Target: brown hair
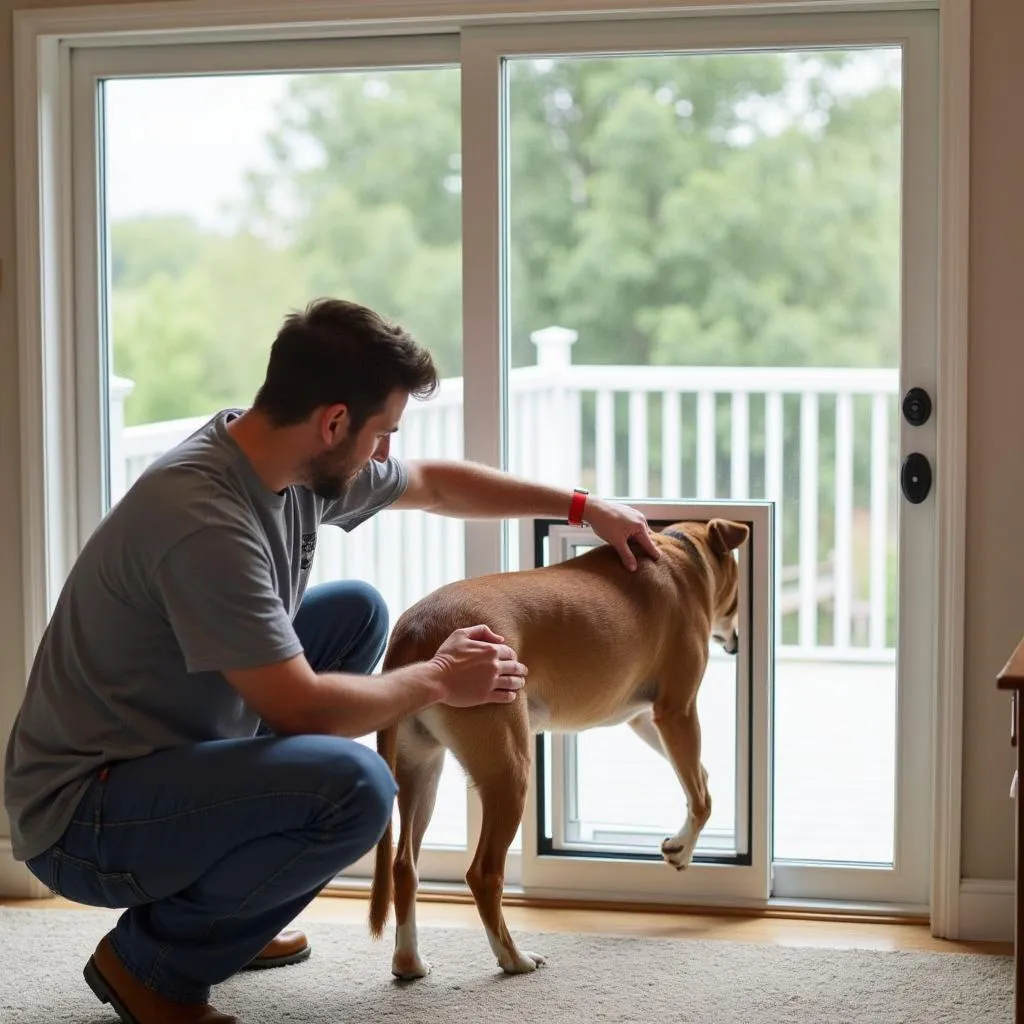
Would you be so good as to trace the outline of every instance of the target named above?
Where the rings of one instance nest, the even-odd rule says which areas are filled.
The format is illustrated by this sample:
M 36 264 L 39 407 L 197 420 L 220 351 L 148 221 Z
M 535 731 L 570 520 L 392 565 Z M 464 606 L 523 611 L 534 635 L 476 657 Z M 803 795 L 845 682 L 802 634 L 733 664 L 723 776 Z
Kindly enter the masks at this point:
M 265 380 L 254 399 L 254 407 L 266 415 L 276 427 L 287 427 L 304 421 L 321 405 L 346 404 L 354 429 L 358 430 L 369 417 L 382 409 L 390 394 L 399 389 L 416 398 L 428 398 L 438 387 L 438 376 L 431 355 L 402 328 L 367 307 L 345 300 L 322 298 L 310 303 L 303 312 L 293 312 L 285 318 L 271 349 Z

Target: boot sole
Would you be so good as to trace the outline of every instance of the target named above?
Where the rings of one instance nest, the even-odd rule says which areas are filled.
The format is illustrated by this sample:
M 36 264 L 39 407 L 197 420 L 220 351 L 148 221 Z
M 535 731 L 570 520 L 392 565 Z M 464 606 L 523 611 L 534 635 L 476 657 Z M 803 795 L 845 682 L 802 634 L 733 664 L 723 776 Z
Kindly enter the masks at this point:
M 139 1024 L 138 1020 L 124 1005 L 118 997 L 116 993 L 103 976 L 95 962 L 94 957 L 90 957 L 83 971 L 83 975 L 88 985 L 100 1001 L 111 1006 L 125 1024 Z

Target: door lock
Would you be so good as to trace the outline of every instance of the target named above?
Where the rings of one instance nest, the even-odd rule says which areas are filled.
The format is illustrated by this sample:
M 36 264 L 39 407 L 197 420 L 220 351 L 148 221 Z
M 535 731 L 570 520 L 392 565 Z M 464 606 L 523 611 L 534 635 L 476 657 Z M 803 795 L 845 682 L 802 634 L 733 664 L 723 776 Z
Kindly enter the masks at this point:
M 922 426 L 929 420 L 932 410 L 932 403 L 928 392 L 918 386 L 909 390 L 905 396 L 902 405 L 902 411 L 907 422 L 913 426 Z
M 925 500 L 930 492 L 932 481 L 932 469 L 928 458 L 920 452 L 913 452 L 906 457 L 902 464 L 900 477 L 903 494 L 910 503 L 919 504 Z

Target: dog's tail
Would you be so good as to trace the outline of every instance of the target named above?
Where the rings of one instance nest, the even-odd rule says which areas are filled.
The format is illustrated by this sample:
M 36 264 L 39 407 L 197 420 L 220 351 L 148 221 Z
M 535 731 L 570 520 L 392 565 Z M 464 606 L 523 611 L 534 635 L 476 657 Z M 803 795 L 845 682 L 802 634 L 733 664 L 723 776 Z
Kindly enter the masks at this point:
M 377 846 L 374 873 L 371 889 L 369 920 L 371 935 L 376 939 L 381 938 L 389 916 L 390 907 L 393 900 L 393 823 L 390 819 Z M 394 775 L 397 759 L 397 744 L 398 728 L 396 724 L 377 732 L 377 751 Z

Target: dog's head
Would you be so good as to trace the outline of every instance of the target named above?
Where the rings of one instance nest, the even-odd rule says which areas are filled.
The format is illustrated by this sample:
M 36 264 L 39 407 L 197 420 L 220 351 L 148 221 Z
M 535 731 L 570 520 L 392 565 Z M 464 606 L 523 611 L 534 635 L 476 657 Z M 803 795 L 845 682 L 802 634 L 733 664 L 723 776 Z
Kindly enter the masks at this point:
M 735 654 L 738 649 L 738 605 L 739 573 L 738 562 L 734 552 L 749 538 L 749 528 L 744 524 L 724 519 L 712 519 L 706 523 L 690 522 L 673 524 L 663 532 L 686 546 L 691 544 L 702 548 L 713 578 L 712 639 L 724 648 L 727 653 Z

